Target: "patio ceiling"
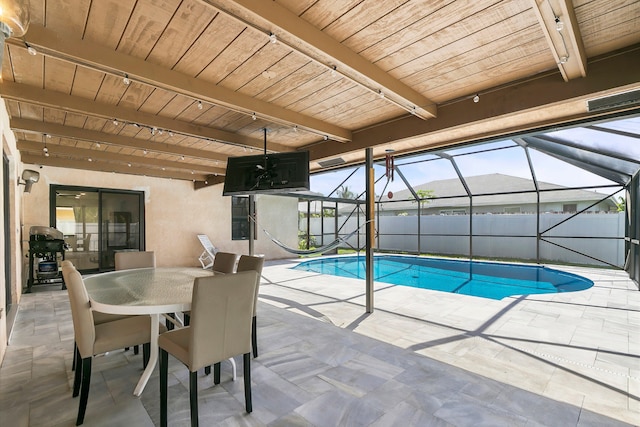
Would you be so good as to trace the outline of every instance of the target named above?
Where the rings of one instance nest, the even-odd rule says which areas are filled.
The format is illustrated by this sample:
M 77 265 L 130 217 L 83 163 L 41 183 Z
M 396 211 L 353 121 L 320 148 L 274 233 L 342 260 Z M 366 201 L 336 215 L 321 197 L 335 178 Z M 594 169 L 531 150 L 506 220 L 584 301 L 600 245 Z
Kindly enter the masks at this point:
M 366 147 L 374 147 L 374 157 L 382 158 L 388 148 L 403 154 L 518 132 L 639 108 L 640 70 L 640 1 L 578 0 L 461 1 L 393 0 L 163 0 L 30 0 L 31 23 L 25 37 L 7 39 L 0 88 L 24 163 L 195 180 L 197 187 L 222 182 L 227 157 L 261 153 L 265 146 L 262 129 L 267 127 L 266 149 L 275 152 L 310 150 L 312 172 L 327 166 L 362 163 Z M 527 140 L 527 144 L 543 146 L 544 139 Z

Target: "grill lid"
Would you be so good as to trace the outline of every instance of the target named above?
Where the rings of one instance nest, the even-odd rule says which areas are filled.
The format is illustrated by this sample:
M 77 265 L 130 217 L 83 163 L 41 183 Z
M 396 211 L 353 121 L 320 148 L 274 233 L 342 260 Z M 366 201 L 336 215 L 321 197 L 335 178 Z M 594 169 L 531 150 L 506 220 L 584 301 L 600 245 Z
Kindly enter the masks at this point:
M 63 233 L 56 229 L 57 228 L 42 226 L 31 226 L 30 229 L 30 236 L 41 236 L 45 238 L 43 239 L 49 240 L 64 239 Z

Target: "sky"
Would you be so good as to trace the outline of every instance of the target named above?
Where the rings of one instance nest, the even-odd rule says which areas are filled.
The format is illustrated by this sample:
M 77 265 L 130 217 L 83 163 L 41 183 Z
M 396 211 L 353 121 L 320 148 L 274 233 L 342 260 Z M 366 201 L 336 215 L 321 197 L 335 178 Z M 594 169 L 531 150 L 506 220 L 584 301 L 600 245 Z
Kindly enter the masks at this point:
M 504 147 L 508 148 L 470 155 L 456 155 L 480 150 L 479 146 L 446 151 L 455 156 L 455 160 L 463 176 L 473 176 L 486 174 L 499 173 L 532 180 L 524 149 L 516 145 L 511 141 L 500 141 L 483 145 L 482 150 L 490 148 Z M 534 150 L 529 151 L 538 181 L 548 182 L 568 187 L 579 187 L 615 184 L 608 180 Z M 457 174 L 450 161 L 441 159 L 420 162 L 419 159 L 436 159 L 433 155 L 426 154 L 410 158 L 395 158 L 395 164 L 410 183 L 414 186 L 435 180 L 457 178 Z M 327 195 L 342 183 L 353 170 L 352 168 L 327 173 L 311 175 L 311 191 Z M 405 190 L 406 186 L 398 174 L 396 173 L 393 181 L 385 188 L 386 178 L 382 179 L 376 186 L 376 193 Z M 352 191 L 359 194 L 365 190 L 364 168 L 360 167 L 359 171 L 352 176 L 345 184 Z M 384 162 L 374 167 L 376 180 L 385 174 Z M 595 190 L 606 194 L 613 192 L 614 188 Z

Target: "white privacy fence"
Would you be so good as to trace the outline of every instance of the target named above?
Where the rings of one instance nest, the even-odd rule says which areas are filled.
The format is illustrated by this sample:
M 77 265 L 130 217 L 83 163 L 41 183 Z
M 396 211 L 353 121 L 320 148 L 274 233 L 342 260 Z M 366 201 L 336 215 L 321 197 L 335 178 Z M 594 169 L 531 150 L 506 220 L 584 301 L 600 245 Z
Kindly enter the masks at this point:
M 376 219 L 376 249 L 383 251 L 469 256 L 471 250 L 474 257 L 537 260 L 537 215 L 511 214 L 507 215 L 474 215 L 472 225 L 468 215 L 435 215 L 421 216 L 419 224 L 416 216 L 382 216 Z M 594 265 L 606 265 L 594 258 L 622 268 L 625 260 L 624 236 L 625 232 L 625 212 L 605 214 L 583 214 L 570 218 L 570 214 L 540 214 L 539 228 L 542 239 L 539 248 L 539 259 L 548 261 Z M 324 225 L 321 218 L 310 218 L 311 235 L 315 238 L 317 247 L 335 240 L 335 218 L 324 218 Z M 365 223 L 364 217 L 338 217 L 339 236 L 346 236 Z M 345 248 L 363 247 L 365 243 L 365 227 L 361 227 L 360 233 L 350 238 L 339 247 Z M 307 219 L 301 219 L 299 229 L 306 233 Z M 468 237 L 472 226 L 473 238 Z M 555 224 L 561 224 L 549 231 Z

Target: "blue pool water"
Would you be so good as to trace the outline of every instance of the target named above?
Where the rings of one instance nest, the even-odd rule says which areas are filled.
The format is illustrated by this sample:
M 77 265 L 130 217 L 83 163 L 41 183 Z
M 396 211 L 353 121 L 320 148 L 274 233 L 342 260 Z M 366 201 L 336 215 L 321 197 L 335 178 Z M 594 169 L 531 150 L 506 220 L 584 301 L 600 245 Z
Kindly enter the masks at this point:
M 578 291 L 587 289 L 593 286 L 593 282 L 583 277 L 541 266 L 498 263 L 403 256 L 386 255 L 374 257 L 374 281 L 446 292 L 462 294 L 499 300 L 508 296 Z M 294 269 L 336 276 L 361 279 L 365 279 L 365 256 L 344 256 L 339 257 L 315 259 L 298 264 Z

